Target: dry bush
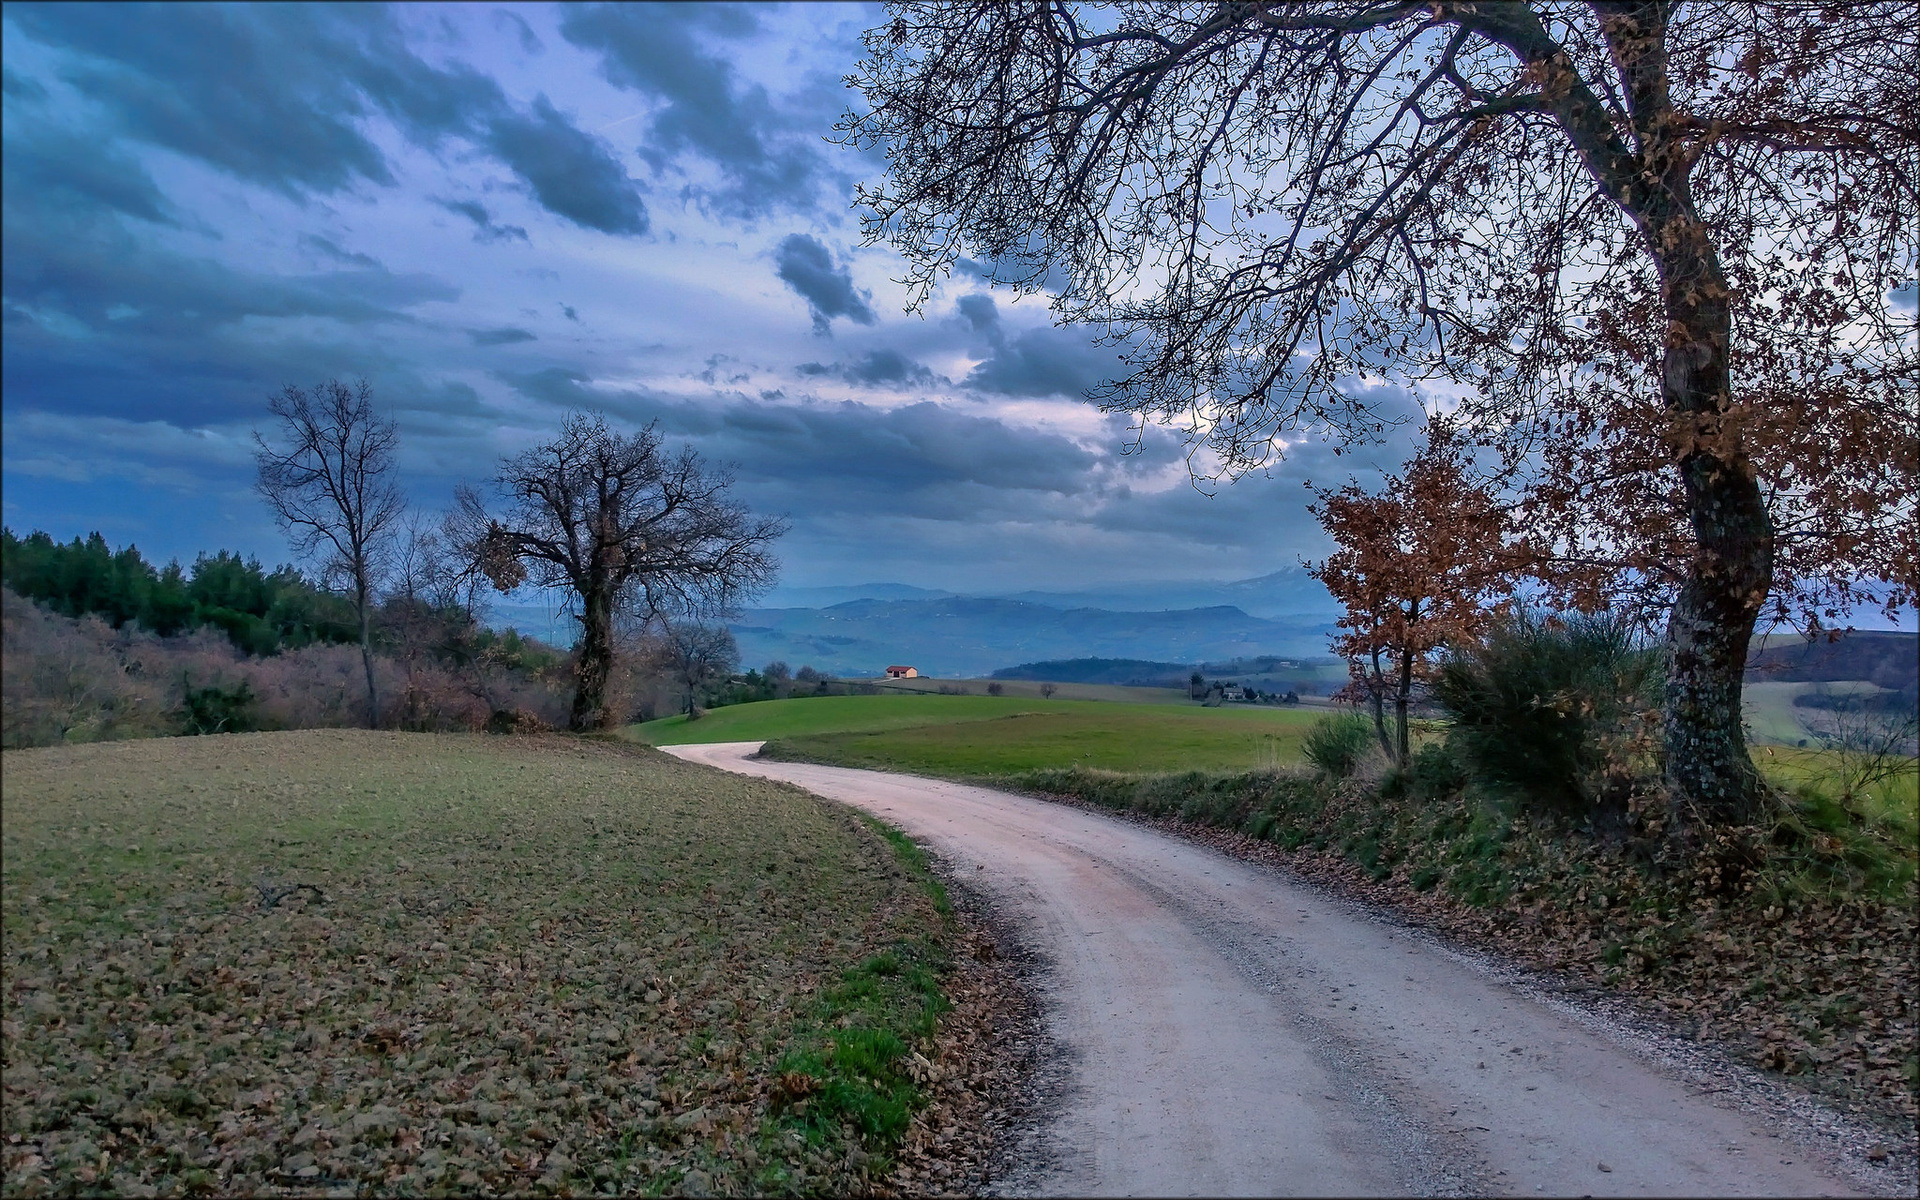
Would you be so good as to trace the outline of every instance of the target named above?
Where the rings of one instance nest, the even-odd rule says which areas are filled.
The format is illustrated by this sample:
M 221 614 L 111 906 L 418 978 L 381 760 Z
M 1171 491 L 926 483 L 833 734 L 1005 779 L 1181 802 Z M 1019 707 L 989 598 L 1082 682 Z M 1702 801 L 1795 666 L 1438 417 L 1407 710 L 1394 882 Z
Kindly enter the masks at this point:
M 18 747 L 183 733 L 183 705 L 189 689 L 247 687 L 252 697 L 242 725 L 262 729 L 353 727 L 363 722 L 365 685 L 357 646 L 315 645 L 259 659 L 241 654 L 222 634 L 208 627 L 165 639 L 131 625 L 115 630 L 97 618 L 67 619 L 8 591 L 4 593 L 4 746 Z M 458 667 L 417 657 L 406 664 L 378 655 L 373 666 L 383 703 L 382 726 L 415 730 L 480 730 L 496 711 L 522 713 L 549 727 L 564 721 L 568 696 L 564 668 L 543 673 L 511 670 L 483 657 Z
M 174 703 L 162 678 L 129 668 L 113 649 L 118 634 L 98 618 L 76 620 L 55 615 L 5 589 L 0 589 L 0 741 L 6 748 L 153 735 L 171 731 L 174 723 L 168 714 Z

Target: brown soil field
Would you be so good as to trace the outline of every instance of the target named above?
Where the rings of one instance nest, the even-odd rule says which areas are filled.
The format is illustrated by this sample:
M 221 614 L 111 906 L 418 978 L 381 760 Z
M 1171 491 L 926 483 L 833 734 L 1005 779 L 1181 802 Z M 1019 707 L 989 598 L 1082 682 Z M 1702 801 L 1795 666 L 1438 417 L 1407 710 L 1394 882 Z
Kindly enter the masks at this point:
M 317 731 L 124 742 L 8 752 L 4 757 L 4 1191 L 10 1196 L 67 1193 L 770 1193 L 885 1189 L 900 1150 L 926 1139 L 925 1053 L 952 1055 L 951 1035 L 937 1037 L 955 921 L 920 859 L 847 811 L 789 788 L 688 766 L 645 747 L 576 739 Z

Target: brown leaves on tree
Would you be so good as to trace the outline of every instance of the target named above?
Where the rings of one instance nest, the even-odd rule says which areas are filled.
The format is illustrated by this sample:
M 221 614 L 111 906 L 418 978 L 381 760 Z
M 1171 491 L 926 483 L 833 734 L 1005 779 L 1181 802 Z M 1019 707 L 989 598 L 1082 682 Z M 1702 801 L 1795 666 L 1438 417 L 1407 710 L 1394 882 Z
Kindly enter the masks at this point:
M 1436 652 L 1449 643 L 1476 638 L 1487 625 L 1490 604 L 1511 593 L 1521 560 L 1510 540 L 1511 524 L 1490 490 L 1473 479 L 1468 452 L 1452 424 L 1437 416 L 1426 424 L 1425 443 L 1400 476 L 1388 476 L 1379 494 L 1369 494 L 1354 485 L 1320 492 L 1311 510 L 1338 548 L 1311 571 L 1345 608 L 1332 649 L 1349 662 L 1352 680 L 1345 694 L 1371 705 L 1384 751 L 1401 764 L 1408 758 L 1408 709 L 1416 686 L 1430 675 Z M 1384 712 L 1392 704 L 1396 726 L 1390 739 Z

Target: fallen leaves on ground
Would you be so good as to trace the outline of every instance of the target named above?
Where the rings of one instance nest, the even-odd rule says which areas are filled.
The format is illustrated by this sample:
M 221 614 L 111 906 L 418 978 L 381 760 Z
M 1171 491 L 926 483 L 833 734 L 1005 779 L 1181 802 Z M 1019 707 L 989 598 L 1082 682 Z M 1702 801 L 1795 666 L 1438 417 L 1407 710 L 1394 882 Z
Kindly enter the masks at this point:
M 7 752 L 4 777 L 5 1189 L 8 1195 L 462 1191 L 478 1194 L 835 1191 L 872 1187 L 873 1159 L 857 1137 L 812 1139 L 778 1119 L 771 1105 L 780 1057 L 807 1032 L 819 992 L 860 961 L 933 922 L 925 895 L 883 841 L 843 810 L 784 787 L 694 768 L 649 750 L 567 739 L 307 731 Z

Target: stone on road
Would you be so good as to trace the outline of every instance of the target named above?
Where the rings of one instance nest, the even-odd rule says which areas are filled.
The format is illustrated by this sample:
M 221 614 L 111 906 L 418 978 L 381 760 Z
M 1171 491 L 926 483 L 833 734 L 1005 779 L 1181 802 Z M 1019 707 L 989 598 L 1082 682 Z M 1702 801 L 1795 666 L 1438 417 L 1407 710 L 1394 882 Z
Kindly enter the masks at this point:
M 683 759 L 780 780 L 865 810 L 898 827 L 977 883 L 1050 966 L 1044 992 L 1050 1033 L 1067 1060 L 1070 1080 L 1048 1132 L 1052 1160 L 1022 1188 L 1067 1195 L 1856 1195 L 1844 1176 L 1586 1025 L 1479 972 L 1425 938 L 1268 870 L 1112 817 L 995 790 L 894 774 L 752 759 L 759 742 L 663 747 Z

